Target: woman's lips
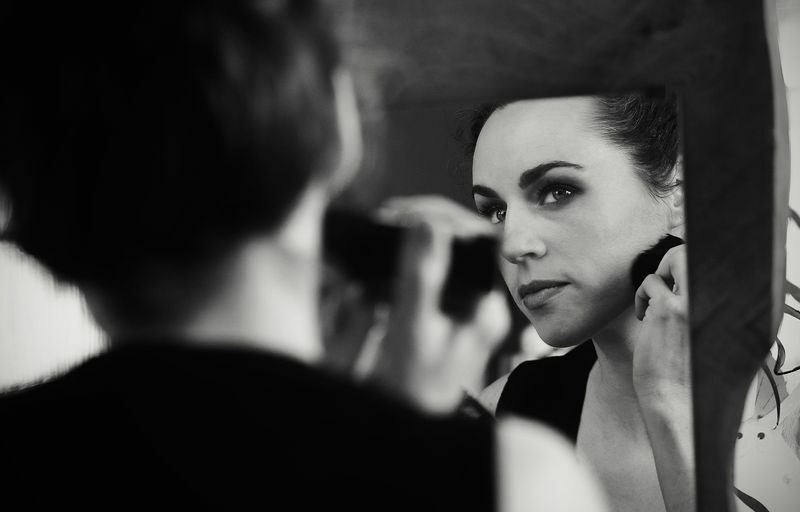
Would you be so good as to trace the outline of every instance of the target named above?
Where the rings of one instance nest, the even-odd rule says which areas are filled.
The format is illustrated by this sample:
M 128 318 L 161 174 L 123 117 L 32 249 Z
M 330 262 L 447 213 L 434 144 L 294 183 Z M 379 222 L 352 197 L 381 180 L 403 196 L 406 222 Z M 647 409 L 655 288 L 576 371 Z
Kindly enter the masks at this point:
M 568 284 L 567 282 L 551 281 L 534 281 L 518 287 L 518 292 L 526 308 L 530 310 L 540 308 L 553 297 L 561 293 Z

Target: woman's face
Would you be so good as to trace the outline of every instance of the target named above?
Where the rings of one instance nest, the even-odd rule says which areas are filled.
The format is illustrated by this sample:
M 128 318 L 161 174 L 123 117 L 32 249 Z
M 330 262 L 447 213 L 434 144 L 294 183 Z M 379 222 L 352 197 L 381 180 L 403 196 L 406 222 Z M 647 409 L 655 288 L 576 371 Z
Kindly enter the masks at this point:
M 484 126 L 477 141 L 473 163 L 474 198 L 478 211 L 497 225 L 502 234 L 500 267 L 507 285 L 516 302 L 546 342 L 554 346 L 570 346 L 586 340 L 611 323 L 633 304 L 634 292 L 629 275 L 633 260 L 672 228 L 669 200 L 655 199 L 636 173 L 626 150 L 604 139 L 594 121 L 594 98 L 571 98 L 522 101 L 511 104 L 493 113 Z

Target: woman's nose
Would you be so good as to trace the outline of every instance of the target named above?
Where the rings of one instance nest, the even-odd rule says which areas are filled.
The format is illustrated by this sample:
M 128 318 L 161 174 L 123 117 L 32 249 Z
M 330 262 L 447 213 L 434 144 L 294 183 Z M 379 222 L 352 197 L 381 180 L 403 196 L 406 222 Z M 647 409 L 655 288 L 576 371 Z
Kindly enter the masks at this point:
M 535 221 L 522 215 L 517 215 L 507 210 L 501 238 L 501 256 L 512 264 L 520 264 L 525 258 L 539 259 L 546 254 L 547 248 Z

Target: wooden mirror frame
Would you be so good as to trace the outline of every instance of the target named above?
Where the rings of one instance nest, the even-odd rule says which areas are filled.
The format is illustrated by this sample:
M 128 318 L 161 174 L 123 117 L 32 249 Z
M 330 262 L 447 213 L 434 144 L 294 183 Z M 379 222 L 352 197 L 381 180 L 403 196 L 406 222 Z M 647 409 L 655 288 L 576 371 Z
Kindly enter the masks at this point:
M 733 458 L 735 441 L 748 388 L 767 354 L 779 326 L 784 301 L 786 225 L 789 187 L 788 136 L 785 91 L 779 66 L 774 3 L 748 0 L 711 1 L 570 0 L 510 1 L 486 0 L 354 0 L 347 38 L 352 45 L 353 67 L 374 84 L 388 110 L 429 105 L 478 103 L 490 100 L 572 95 L 667 86 L 681 96 L 690 286 L 690 308 L 698 510 L 733 510 Z

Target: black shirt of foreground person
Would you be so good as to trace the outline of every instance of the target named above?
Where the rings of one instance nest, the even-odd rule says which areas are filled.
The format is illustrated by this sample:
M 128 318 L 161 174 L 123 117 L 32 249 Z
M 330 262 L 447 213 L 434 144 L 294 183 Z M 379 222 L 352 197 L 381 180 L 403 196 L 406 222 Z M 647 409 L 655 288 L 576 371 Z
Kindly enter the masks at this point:
M 288 359 L 255 350 L 218 348 L 192 348 L 170 340 L 133 340 L 85 363 L 58 379 L 5 397 L 0 401 L 0 437 L 2 502 L 8 505 L 17 501 L 31 511 L 49 505 L 149 510 L 171 505 L 186 510 L 225 510 L 253 508 L 279 510 L 488 510 L 494 510 L 492 432 L 487 424 L 467 420 L 426 418 L 384 396 L 353 385 Z

